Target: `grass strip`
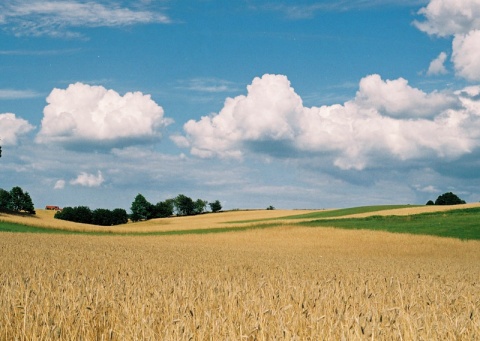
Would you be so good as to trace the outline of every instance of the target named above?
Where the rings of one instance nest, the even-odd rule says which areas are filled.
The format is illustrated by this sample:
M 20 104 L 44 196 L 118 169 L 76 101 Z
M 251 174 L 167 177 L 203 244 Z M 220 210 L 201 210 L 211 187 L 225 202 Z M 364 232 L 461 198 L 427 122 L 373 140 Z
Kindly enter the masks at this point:
M 335 227 L 347 229 L 363 229 L 384 231 L 398 233 L 403 233 L 427 235 L 456 238 L 464 240 L 480 240 L 480 208 L 472 208 L 468 209 L 462 209 L 443 212 L 424 213 L 420 214 L 405 216 L 374 216 L 363 218 L 327 219 L 322 219 L 295 223 L 295 225 L 313 227 Z
M 23 224 L 15 223 L 0 221 L 0 232 L 28 233 L 35 233 L 58 234 L 89 234 L 96 235 L 94 234 L 105 235 L 111 235 L 112 233 L 108 231 L 79 231 L 62 229 L 46 227 L 32 226 Z
M 308 219 L 329 218 L 345 216 L 357 214 L 376 212 L 380 211 L 397 209 L 417 207 L 420 205 L 378 205 L 376 206 L 364 206 L 332 210 L 321 211 L 304 214 L 296 215 L 289 216 L 281 219 Z

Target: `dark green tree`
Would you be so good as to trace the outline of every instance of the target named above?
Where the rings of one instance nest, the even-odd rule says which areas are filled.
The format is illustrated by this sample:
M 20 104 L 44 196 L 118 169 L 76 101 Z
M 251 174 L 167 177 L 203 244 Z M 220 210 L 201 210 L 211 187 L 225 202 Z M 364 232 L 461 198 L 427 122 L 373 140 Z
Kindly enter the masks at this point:
M 124 224 L 128 223 L 128 215 L 125 209 L 117 208 L 112 211 L 112 225 L 117 225 Z
M 10 192 L 7 191 L 3 189 L 0 189 L 0 211 L 8 211 L 11 198 Z
M 155 205 L 155 218 L 160 218 L 169 217 L 173 215 L 174 207 L 174 200 L 172 199 L 167 199 L 167 200 L 159 202 Z
M 145 197 L 141 194 L 138 194 L 135 198 L 133 202 L 132 201 L 131 209 L 132 215 L 131 213 L 130 217 L 133 222 L 149 219 L 149 216 L 151 216 L 151 211 L 152 204 L 147 201 Z
M 58 219 L 70 221 L 74 221 L 75 213 L 73 207 L 67 207 L 69 206 L 65 207 L 61 210 L 56 212 L 54 216 L 55 219 Z
M 211 203 L 209 203 L 210 208 L 213 213 L 220 211 L 222 208 L 221 204 L 219 200 L 217 200 Z
M 24 197 L 24 193 L 22 189 L 20 187 L 16 186 L 11 189 L 10 194 L 10 201 L 8 205 L 8 210 L 15 212 L 18 212 L 22 210 L 23 206 Z
M 14 212 L 18 212 L 23 211 L 31 214 L 35 214 L 34 206 L 31 198 L 28 192 L 24 192 L 20 187 L 16 186 L 11 189 L 10 194 L 10 201 L 8 205 L 7 204 L 7 209 Z
M 83 206 L 76 207 L 64 207 L 63 210 L 56 212 L 54 218 L 59 219 L 80 223 L 91 224 L 106 226 L 110 226 L 115 225 L 124 224 L 128 222 L 128 217 L 127 212 L 123 209 L 116 209 L 112 211 L 108 209 L 104 209 L 100 208 L 93 211 L 91 211 L 89 207 Z
M 114 225 L 113 222 L 113 216 L 112 211 L 108 210 L 109 209 L 97 208 L 99 209 L 95 209 L 92 213 L 92 224 L 97 225 L 105 226 L 109 226 Z
M 179 194 L 174 200 L 177 213 L 177 215 L 193 215 L 195 212 L 195 205 L 192 199 L 182 194 Z
M 199 214 L 203 213 L 206 209 L 208 202 L 204 200 L 201 199 L 197 199 L 194 203 L 194 214 Z
M 91 224 L 93 223 L 93 213 L 89 207 L 85 206 L 79 206 L 77 207 L 64 207 L 61 211 L 57 211 L 54 216 L 54 218 L 59 219 L 80 223 Z
M 425 204 L 428 205 L 435 205 L 435 203 L 431 200 L 430 200 Z
M 23 205 L 22 210 L 25 211 L 30 214 L 36 214 L 33 202 L 28 192 L 24 192 L 24 194 Z
M 454 205 L 463 204 L 467 203 L 465 201 L 461 199 L 456 195 L 451 192 L 448 192 L 441 195 L 436 199 L 435 204 L 436 205 Z
M 86 206 L 77 206 L 76 208 L 75 206 L 74 221 L 76 222 L 88 224 L 92 224 L 93 218 L 93 214 L 90 208 Z

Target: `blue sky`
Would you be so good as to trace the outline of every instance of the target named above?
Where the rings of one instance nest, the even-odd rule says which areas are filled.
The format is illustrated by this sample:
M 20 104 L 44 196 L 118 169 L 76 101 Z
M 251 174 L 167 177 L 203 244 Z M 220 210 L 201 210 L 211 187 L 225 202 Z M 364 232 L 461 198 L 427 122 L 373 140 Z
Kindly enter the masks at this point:
M 258 0 L 236 1 L 158 1 L 4 0 L 0 6 L 0 135 L 3 154 L 0 163 L 0 187 L 7 189 L 17 185 L 28 191 L 37 207 L 47 205 L 129 208 L 136 194 L 143 193 L 152 203 L 181 194 L 212 201 L 219 199 L 225 208 L 321 208 L 397 203 L 422 204 L 450 190 L 468 202 L 480 201 L 480 0 L 434 0 L 268 1 Z

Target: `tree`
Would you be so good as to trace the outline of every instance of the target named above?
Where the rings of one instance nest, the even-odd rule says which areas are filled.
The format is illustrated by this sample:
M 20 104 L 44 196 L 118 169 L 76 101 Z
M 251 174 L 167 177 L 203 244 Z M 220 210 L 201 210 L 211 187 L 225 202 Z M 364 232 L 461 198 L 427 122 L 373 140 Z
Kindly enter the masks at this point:
M 0 145 L 0 158 L 2 155 L 2 149 Z
M 10 197 L 5 207 L 7 211 L 18 212 L 24 211 L 30 214 L 35 214 L 34 206 L 31 198 L 28 192 L 23 192 L 22 188 L 17 186 L 13 187 L 9 193 Z M 8 196 L 4 193 L 2 194 L 3 200 L 7 200 Z
M 461 199 L 456 195 L 451 192 L 448 192 L 441 195 L 436 199 L 435 204 L 436 205 L 452 205 L 463 204 L 467 203 L 465 201 Z
M 25 192 L 24 194 L 23 205 L 22 210 L 25 211 L 30 214 L 34 214 L 36 213 L 34 207 L 33 202 L 28 192 Z
M 194 203 L 194 214 L 200 214 L 204 212 L 208 203 L 208 202 L 201 199 L 197 199 Z
M 154 206 L 155 208 L 155 218 L 160 218 L 169 217 L 173 215 L 174 207 L 174 199 L 167 199 L 167 200 L 159 202 Z
M 428 205 L 435 205 L 433 201 L 431 200 L 430 200 L 425 204 Z
M 132 213 L 130 217 L 133 222 L 139 221 L 142 220 L 147 220 L 151 214 L 151 210 L 152 204 L 147 201 L 145 197 L 141 194 L 138 194 L 132 203 L 131 209 Z
M 9 205 L 11 198 L 11 196 L 9 192 L 3 189 L 0 189 L 0 211 L 8 211 L 9 209 Z
M 91 224 L 93 223 L 94 215 L 90 208 L 86 206 L 79 206 L 77 207 L 64 207 L 61 211 L 57 211 L 54 216 L 54 218 L 59 219 L 80 223 Z
M 74 214 L 74 220 L 73 221 L 81 223 L 92 224 L 93 218 L 93 214 L 90 208 L 86 206 L 77 206 L 79 207 L 75 207 Z
M 128 217 L 127 212 L 123 209 L 115 209 L 112 211 L 108 209 L 101 209 L 103 208 L 96 209 L 92 212 L 89 207 L 83 206 L 79 206 L 77 207 L 66 207 L 62 210 L 56 212 L 54 218 L 59 219 L 80 223 L 100 225 L 103 226 L 110 226 L 115 225 L 124 224 L 128 222 Z
M 70 221 L 74 221 L 75 213 L 73 208 L 71 207 L 65 207 L 61 210 L 56 212 L 54 216 L 55 219 L 58 219 Z
M 128 215 L 125 209 L 117 208 L 112 211 L 112 225 L 117 225 L 124 224 L 128 223 Z
M 266 210 L 275 210 L 275 207 L 271 205 L 267 207 Z
M 24 195 L 23 191 L 20 187 L 16 186 L 11 189 L 10 194 L 10 201 L 8 205 L 8 210 L 15 212 L 18 212 L 22 210 L 23 205 Z
M 177 213 L 177 215 L 193 215 L 195 211 L 195 205 L 192 199 L 182 194 L 179 194 L 174 200 Z
M 213 213 L 215 213 L 221 210 L 222 208 L 221 204 L 219 200 L 214 201 L 216 202 L 209 203 L 210 208 Z
M 92 213 L 92 224 L 97 225 L 105 226 L 109 226 L 113 225 L 113 218 L 112 211 L 111 211 L 107 209 L 97 208 L 99 209 L 95 209 Z

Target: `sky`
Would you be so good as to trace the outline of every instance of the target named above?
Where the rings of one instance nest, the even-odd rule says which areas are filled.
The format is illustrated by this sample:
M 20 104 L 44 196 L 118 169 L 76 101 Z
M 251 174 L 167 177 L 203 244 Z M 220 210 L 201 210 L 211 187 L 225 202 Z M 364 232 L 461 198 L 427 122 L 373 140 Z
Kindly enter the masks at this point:
M 138 192 L 154 203 L 182 194 L 212 202 L 219 199 L 224 209 L 282 208 L 287 209 L 315 209 L 383 204 L 423 204 L 451 191 L 467 202 L 480 202 L 480 0 L 320 0 L 316 1 L 258 0 L 134 0 L 3 0 L 0 5 L 0 188 L 23 187 L 38 208 L 48 205 L 129 209 Z

